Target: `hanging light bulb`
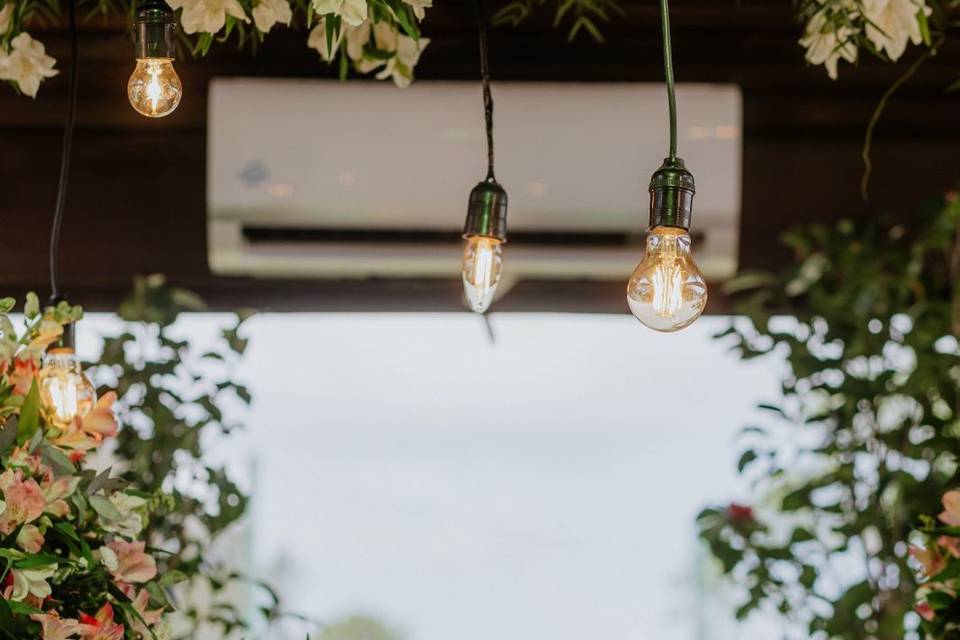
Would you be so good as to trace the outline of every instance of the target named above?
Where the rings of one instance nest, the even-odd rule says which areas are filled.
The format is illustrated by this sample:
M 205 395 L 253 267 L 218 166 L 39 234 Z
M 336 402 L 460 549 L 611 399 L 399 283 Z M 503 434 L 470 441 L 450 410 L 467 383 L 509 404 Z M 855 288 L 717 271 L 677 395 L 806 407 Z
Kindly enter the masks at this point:
M 632 313 L 639 321 L 649 328 L 665 332 L 675 331 L 687 327 L 702 314 L 707 300 L 707 284 L 692 256 L 689 229 L 694 191 L 694 178 L 685 168 L 682 160 L 668 158 L 654 175 L 650 187 L 651 199 L 650 226 L 645 255 L 632 274 L 627 287 L 627 302 Z
M 135 52 L 137 63 L 128 83 L 128 96 L 130 103 L 137 112 L 145 116 L 155 118 L 167 116 L 177 108 L 182 96 L 182 84 L 173 67 L 175 52 L 175 15 L 165 3 L 150 1 L 138 8 L 135 26 Z
M 507 195 L 504 189 L 491 178 L 475 186 L 471 193 L 464 233 L 465 244 L 462 267 L 462 278 L 466 300 L 471 310 L 478 313 L 484 313 L 492 303 L 501 277 L 502 263 L 502 245 L 506 240 Z
M 669 155 L 652 177 L 649 188 L 650 198 L 649 232 L 645 256 L 635 269 L 627 285 L 627 303 L 633 315 L 648 328 L 664 332 L 678 331 L 692 324 L 703 312 L 708 297 L 706 282 L 691 254 L 689 231 L 691 222 L 695 184 L 694 178 L 677 155 L 677 113 L 673 69 L 668 0 L 660 0 L 665 76 L 667 88 L 670 135 Z
M 58 343 L 48 348 L 44 356 L 42 366 L 38 375 L 40 393 L 44 404 L 52 410 L 55 422 L 61 426 L 69 425 L 75 418 L 81 418 L 91 411 L 97 400 L 94 386 L 83 371 L 74 347 L 74 325 L 71 323 L 64 326 L 64 332 Z
M 470 194 L 463 236 L 465 240 L 462 268 L 462 277 L 466 301 L 471 310 L 478 313 L 485 313 L 492 303 L 501 278 L 502 262 L 502 244 L 506 242 L 507 193 L 495 179 L 494 166 L 493 105 L 488 63 L 485 13 L 482 0 L 476 0 L 475 4 L 480 54 L 480 64 L 487 145 L 487 177 L 474 187 Z

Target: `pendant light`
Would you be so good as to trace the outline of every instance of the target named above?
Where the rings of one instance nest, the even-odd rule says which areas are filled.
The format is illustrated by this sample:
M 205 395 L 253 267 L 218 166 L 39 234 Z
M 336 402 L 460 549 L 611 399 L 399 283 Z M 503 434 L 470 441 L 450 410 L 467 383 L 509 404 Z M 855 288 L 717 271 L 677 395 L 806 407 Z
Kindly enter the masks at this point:
M 485 313 L 492 302 L 501 277 L 502 265 L 502 244 L 506 242 L 507 193 L 496 180 L 494 169 L 493 109 L 488 63 L 486 26 L 482 0 L 476 0 L 476 9 L 480 54 L 480 64 L 484 106 L 488 164 L 486 178 L 475 186 L 470 193 L 463 236 L 465 241 L 462 268 L 462 277 L 466 300 L 471 310 L 478 313 Z
M 171 8 L 161 1 L 149 0 L 137 8 L 134 31 L 136 66 L 128 82 L 128 96 L 130 103 L 137 112 L 147 117 L 156 118 L 167 116 L 177 108 L 182 96 L 182 84 L 174 69 L 176 17 Z
M 650 198 L 650 214 L 645 256 L 635 269 L 627 285 L 627 302 L 632 313 L 644 325 L 657 331 L 670 332 L 682 329 L 693 323 L 703 312 L 707 299 L 706 281 L 693 259 L 689 234 L 695 185 L 693 176 L 686 168 L 683 160 L 677 156 L 677 112 L 673 71 L 668 0 L 660 0 L 665 76 L 667 88 L 670 130 L 670 144 L 669 155 L 652 177 L 649 188 Z
M 41 369 L 38 374 L 39 390 L 45 405 L 51 409 L 55 422 L 60 426 L 66 425 L 89 412 L 96 402 L 95 387 L 83 372 L 75 348 L 75 327 L 73 322 L 63 326 L 63 333 L 56 342 L 50 345 L 44 355 Z M 71 40 L 71 58 L 67 117 L 64 129 L 58 190 L 51 233 L 49 263 L 52 294 L 50 305 L 56 306 L 67 300 L 59 291 L 58 280 L 59 237 L 62 225 L 69 176 L 73 134 L 75 124 L 78 83 L 78 50 L 75 2 L 67 2 Z

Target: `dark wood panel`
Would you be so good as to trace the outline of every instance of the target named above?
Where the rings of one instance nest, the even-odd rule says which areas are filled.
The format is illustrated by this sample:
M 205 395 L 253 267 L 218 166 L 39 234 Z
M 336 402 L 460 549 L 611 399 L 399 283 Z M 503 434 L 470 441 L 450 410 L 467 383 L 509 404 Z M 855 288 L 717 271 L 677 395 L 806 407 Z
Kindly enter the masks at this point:
M 172 280 L 201 290 L 216 306 L 261 305 L 284 309 L 459 309 L 459 288 L 457 282 L 409 283 L 270 282 L 212 277 L 206 265 L 205 203 L 206 87 L 211 77 L 223 75 L 276 75 L 294 77 L 330 77 L 335 72 L 305 46 L 305 34 L 279 30 L 252 56 L 228 46 L 215 49 L 207 59 L 178 61 L 187 96 L 176 114 L 159 122 L 138 117 L 126 104 L 125 83 L 132 66 L 130 41 L 121 21 L 86 24 L 82 37 L 80 120 L 63 242 L 62 277 L 68 289 L 95 306 L 112 305 L 135 273 L 167 272 Z M 869 209 L 859 200 L 860 148 L 865 124 L 880 95 L 901 70 L 869 59 L 856 68 L 842 64 L 840 82 L 831 82 L 822 69 L 806 66 L 788 0 L 673 0 L 676 65 L 680 81 L 734 82 L 744 90 L 744 154 L 740 260 L 743 268 L 778 268 L 786 256 L 774 238 L 795 222 L 856 215 Z M 44 84 L 35 102 L 0 87 L 0 180 L 5 192 L 0 221 L 16 228 L 18 242 L 0 253 L 0 287 L 13 292 L 46 288 L 46 243 L 54 199 L 66 82 L 62 75 Z M 907 215 L 918 197 L 950 188 L 958 179 L 960 131 L 956 117 L 960 97 L 943 93 L 960 68 L 960 46 L 943 49 L 893 100 L 876 133 L 873 206 Z M 604 46 L 583 38 L 570 45 L 544 12 L 519 29 L 501 28 L 491 32 L 492 70 L 500 80 L 661 81 L 660 39 L 655 2 L 627 1 L 627 17 L 607 26 Z M 439 0 L 424 27 L 432 41 L 417 72 L 424 79 L 475 79 L 477 52 L 469 1 Z M 505 310 L 623 311 L 621 284 L 520 283 L 497 308 Z M 64 65 L 67 45 L 62 29 L 55 26 L 37 33 Z M 908 170 L 913 181 L 909 191 L 900 186 L 899 178 Z M 716 297 L 711 311 L 722 311 L 727 303 Z

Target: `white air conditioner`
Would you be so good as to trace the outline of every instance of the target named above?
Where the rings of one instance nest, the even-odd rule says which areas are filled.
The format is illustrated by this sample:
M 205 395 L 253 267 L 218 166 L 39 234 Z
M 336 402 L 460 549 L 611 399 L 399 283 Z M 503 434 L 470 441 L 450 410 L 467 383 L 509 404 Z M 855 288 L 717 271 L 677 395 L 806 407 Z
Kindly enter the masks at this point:
M 480 83 L 418 81 L 404 91 L 378 82 L 265 79 L 217 79 L 210 87 L 208 182 L 209 263 L 215 274 L 263 277 L 356 278 L 458 278 L 462 250 L 460 236 L 470 189 L 485 175 L 486 163 Z M 662 84 L 494 84 L 497 177 L 509 194 L 509 240 L 503 257 L 509 278 L 626 280 L 642 252 L 642 235 L 648 220 L 648 181 L 667 149 L 666 95 Z M 697 180 L 692 233 L 698 261 L 709 279 L 722 279 L 736 272 L 741 172 L 741 99 L 738 87 L 727 85 L 682 85 L 677 88 L 680 111 L 680 153 Z

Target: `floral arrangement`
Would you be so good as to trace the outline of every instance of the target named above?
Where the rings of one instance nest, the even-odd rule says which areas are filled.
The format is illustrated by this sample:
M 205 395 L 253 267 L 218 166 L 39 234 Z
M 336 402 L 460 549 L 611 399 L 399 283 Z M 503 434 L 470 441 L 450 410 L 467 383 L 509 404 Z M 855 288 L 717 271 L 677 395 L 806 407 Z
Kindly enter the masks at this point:
M 806 60 L 812 64 L 824 66 L 830 78 L 837 79 L 840 59 L 855 64 L 862 49 L 891 62 L 897 62 L 906 51 L 908 44 L 934 46 L 931 30 L 931 19 L 942 28 L 951 3 L 932 0 L 929 6 L 926 0 L 804 0 L 799 6 L 799 16 L 805 27 L 800 43 L 806 50 Z
M 152 509 L 164 499 L 162 495 L 138 493 L 111 476 L 110 469 L 97 473 L 88 467 L 87 457 L 119 433 L 113 410 L 116 394 L 104 393 L 89 412 L 64 424 L 42 400 L 39 379 L 41 361 L 48 346 L 61 337 L 64 325 L 79 320 L 82 310 L 64 303 L 41 311 L 36 295 L 28 295 L 25 307 L 25 328 L 19 336 L 7 314 L 15 307 L 12 298 L 0 300 L 0 490 L 0 586 L 0 639 L 107 640 L 161 639 L 168 637 L 164 613 L 168 605 L 165 589 L 172 582 L 158 577 L 157 562 L 139 537 Z
M 433 0 L 166 0 L 177 13 L 184 43 L 194 54 L 205 55 L 214 42 L 223 42 L 235 34 L 242 43 L 263 41 L 266 35 L 278 27 L 302 28 L 308 32 L 306 45 L 318 52 L 321 59 L 329 63 L 338 62 L 341 76 L 345 77 L 351 65 L 358 73 L 375 73 L 378 79 L 392 79 L 399 87 L 407 86 L 412 80 L 415 67 L 429 40 L 420 37 L 419 24 Z M 26 27 L 36 22 L 56 20 L 55 4 L 41 0 L 0 0 L 0 80 L 6 80 L 22 93 L 35 98 L 42 81 L 57 74 L 56 60 L 47 54 L 44 45 L 31 36 Z M 94 11 L 131 15 L 138 1 L 89 0 Z
M 942 496 L 942 511 L 937 518 L 921 516 L 922 525 L 921 530 L 926 544 L 910 546 L 911 556 L 916 559 L 920 569 L 920 578 L 922 583 L 917 592 L 917 602 L 915 609 L 923 621 L 923 629 L 929 637 L 937 639 L 954 638 L 960 633 L 960 600 L 957 596 L 957 590 L 960 586 L 960 490 L 950 490 Z

